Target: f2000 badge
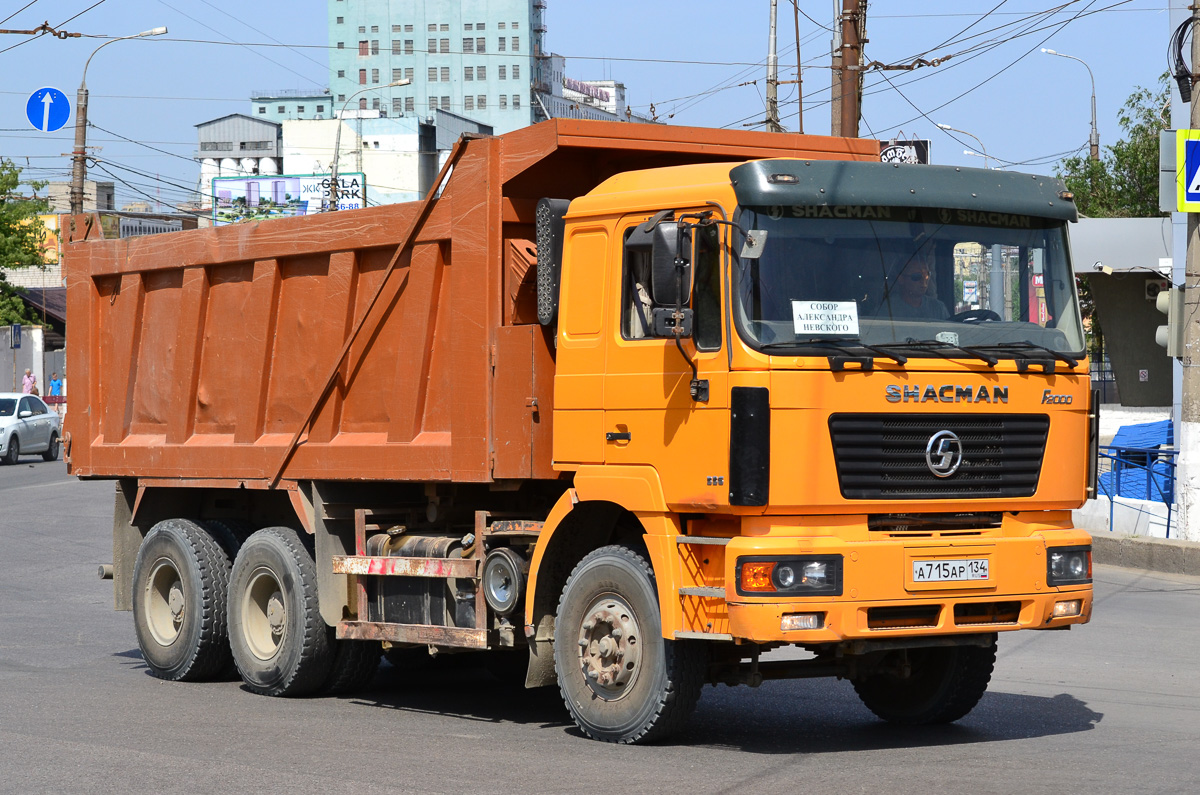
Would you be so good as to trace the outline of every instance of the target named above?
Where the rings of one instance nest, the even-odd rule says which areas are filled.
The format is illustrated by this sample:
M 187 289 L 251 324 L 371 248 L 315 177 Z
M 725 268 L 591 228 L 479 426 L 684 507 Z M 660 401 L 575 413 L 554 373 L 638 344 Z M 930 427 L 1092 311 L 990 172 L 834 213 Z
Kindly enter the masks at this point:
M 1050 390 L 1046 389 L 1043 393 L 1041 401 L 1042 404 L 1071 404 L 1073 401 L 1073 395 L 1061 395 L 1051 394 Z

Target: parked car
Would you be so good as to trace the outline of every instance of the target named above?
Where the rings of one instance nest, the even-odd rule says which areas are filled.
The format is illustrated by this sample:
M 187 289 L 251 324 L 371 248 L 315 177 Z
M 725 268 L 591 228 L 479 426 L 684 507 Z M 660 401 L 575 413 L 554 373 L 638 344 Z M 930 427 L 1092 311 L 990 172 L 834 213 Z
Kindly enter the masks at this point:
M 22 454 L 40 453 L 45 461 L 53 461 L 58 458 L 61 434 L 61 418 L 37 396 L 18 393 L 0 393 L 0 461 L 14 465 Z

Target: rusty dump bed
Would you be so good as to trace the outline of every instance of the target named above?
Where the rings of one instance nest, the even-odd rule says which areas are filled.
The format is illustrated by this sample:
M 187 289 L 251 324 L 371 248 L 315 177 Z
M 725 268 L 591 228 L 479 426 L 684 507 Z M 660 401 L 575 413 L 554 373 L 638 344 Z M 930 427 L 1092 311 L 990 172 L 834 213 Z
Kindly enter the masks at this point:
M 459 142 L 456 164 L 438 200 L 111 241 L 88 241 L 84 216 L 76 217 L 64 261 L 70 328 L 67 359 L 72 393 L 66 439 L 71 473 L 82 476 L 233 482 L 252 488 L 301 479 L 487 482 L 494 479 L 551 478 L 553 337 L 536 322 L 534 206 L 539 197 L 576 198 L 616 172 L 689 163 L 777 157 L 864 159 L 878 151 L 873 141 L 556 119 L 500 137 Z

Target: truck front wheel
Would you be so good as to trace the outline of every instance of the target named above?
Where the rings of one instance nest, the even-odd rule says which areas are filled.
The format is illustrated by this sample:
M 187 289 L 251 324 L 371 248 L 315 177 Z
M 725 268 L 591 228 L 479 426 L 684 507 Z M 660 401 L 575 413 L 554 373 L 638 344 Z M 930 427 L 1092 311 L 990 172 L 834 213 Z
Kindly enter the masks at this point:
M 237 669 L 247 687 L 257 693 L 274 696 L 297 696 L 314 692 L 327 681 L 334 661 L 330 633 L 319 613 L 315 562 L 295 530 L 283 527 L 269 527 L 256 532 L 240 547 L 230 577 L 229 602 L 229 641 Z
M 698 701 L 704 675 L 705 647 L 697 641 L 666 641 L 661 635 L 661 618 L 653 571 L 643 556 L 624 546 L 605 546 L 590 553 L 574 568 L 562 591 L 555 628 L 555 664 L 561 695 L 579 729 L 591 738 L 615 743 L 639 743 L 662 739 L 682 727 Z
M 201 681 L 218 675 L 228 664 L 229 656 L 225 620 L 229 563 L 223 551 L 203 528 L 187 519 L 169 519 L 154 525 L 141 544 L 135 564 L 133 579 L 133 606 L 135 631 L 143 658 L 153 676 L 174 681 Z
M 958 646 L 925 648 L 891 652 L 867 675 L 854 680 L 854 687 L 864 705 L 882 720 L 904 725 L 921 725 L 953 722 L 963 717 L 973 709 L 987 689 L 996 658 L 996 634 L 991 634 L 989 646 Z

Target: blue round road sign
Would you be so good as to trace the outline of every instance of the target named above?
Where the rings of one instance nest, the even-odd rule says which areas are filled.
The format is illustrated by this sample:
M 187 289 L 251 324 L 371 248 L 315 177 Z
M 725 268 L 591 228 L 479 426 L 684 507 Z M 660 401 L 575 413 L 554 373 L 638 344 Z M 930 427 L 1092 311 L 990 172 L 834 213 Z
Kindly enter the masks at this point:
M 27 103 L 27 118 L 33 127 L 44 132 L 53 132 L 62 128 L 70 118 L 71 112 L 70 102 L 65 94 L 56 88 L 45 87 L 37 90 L 31 95 Z

